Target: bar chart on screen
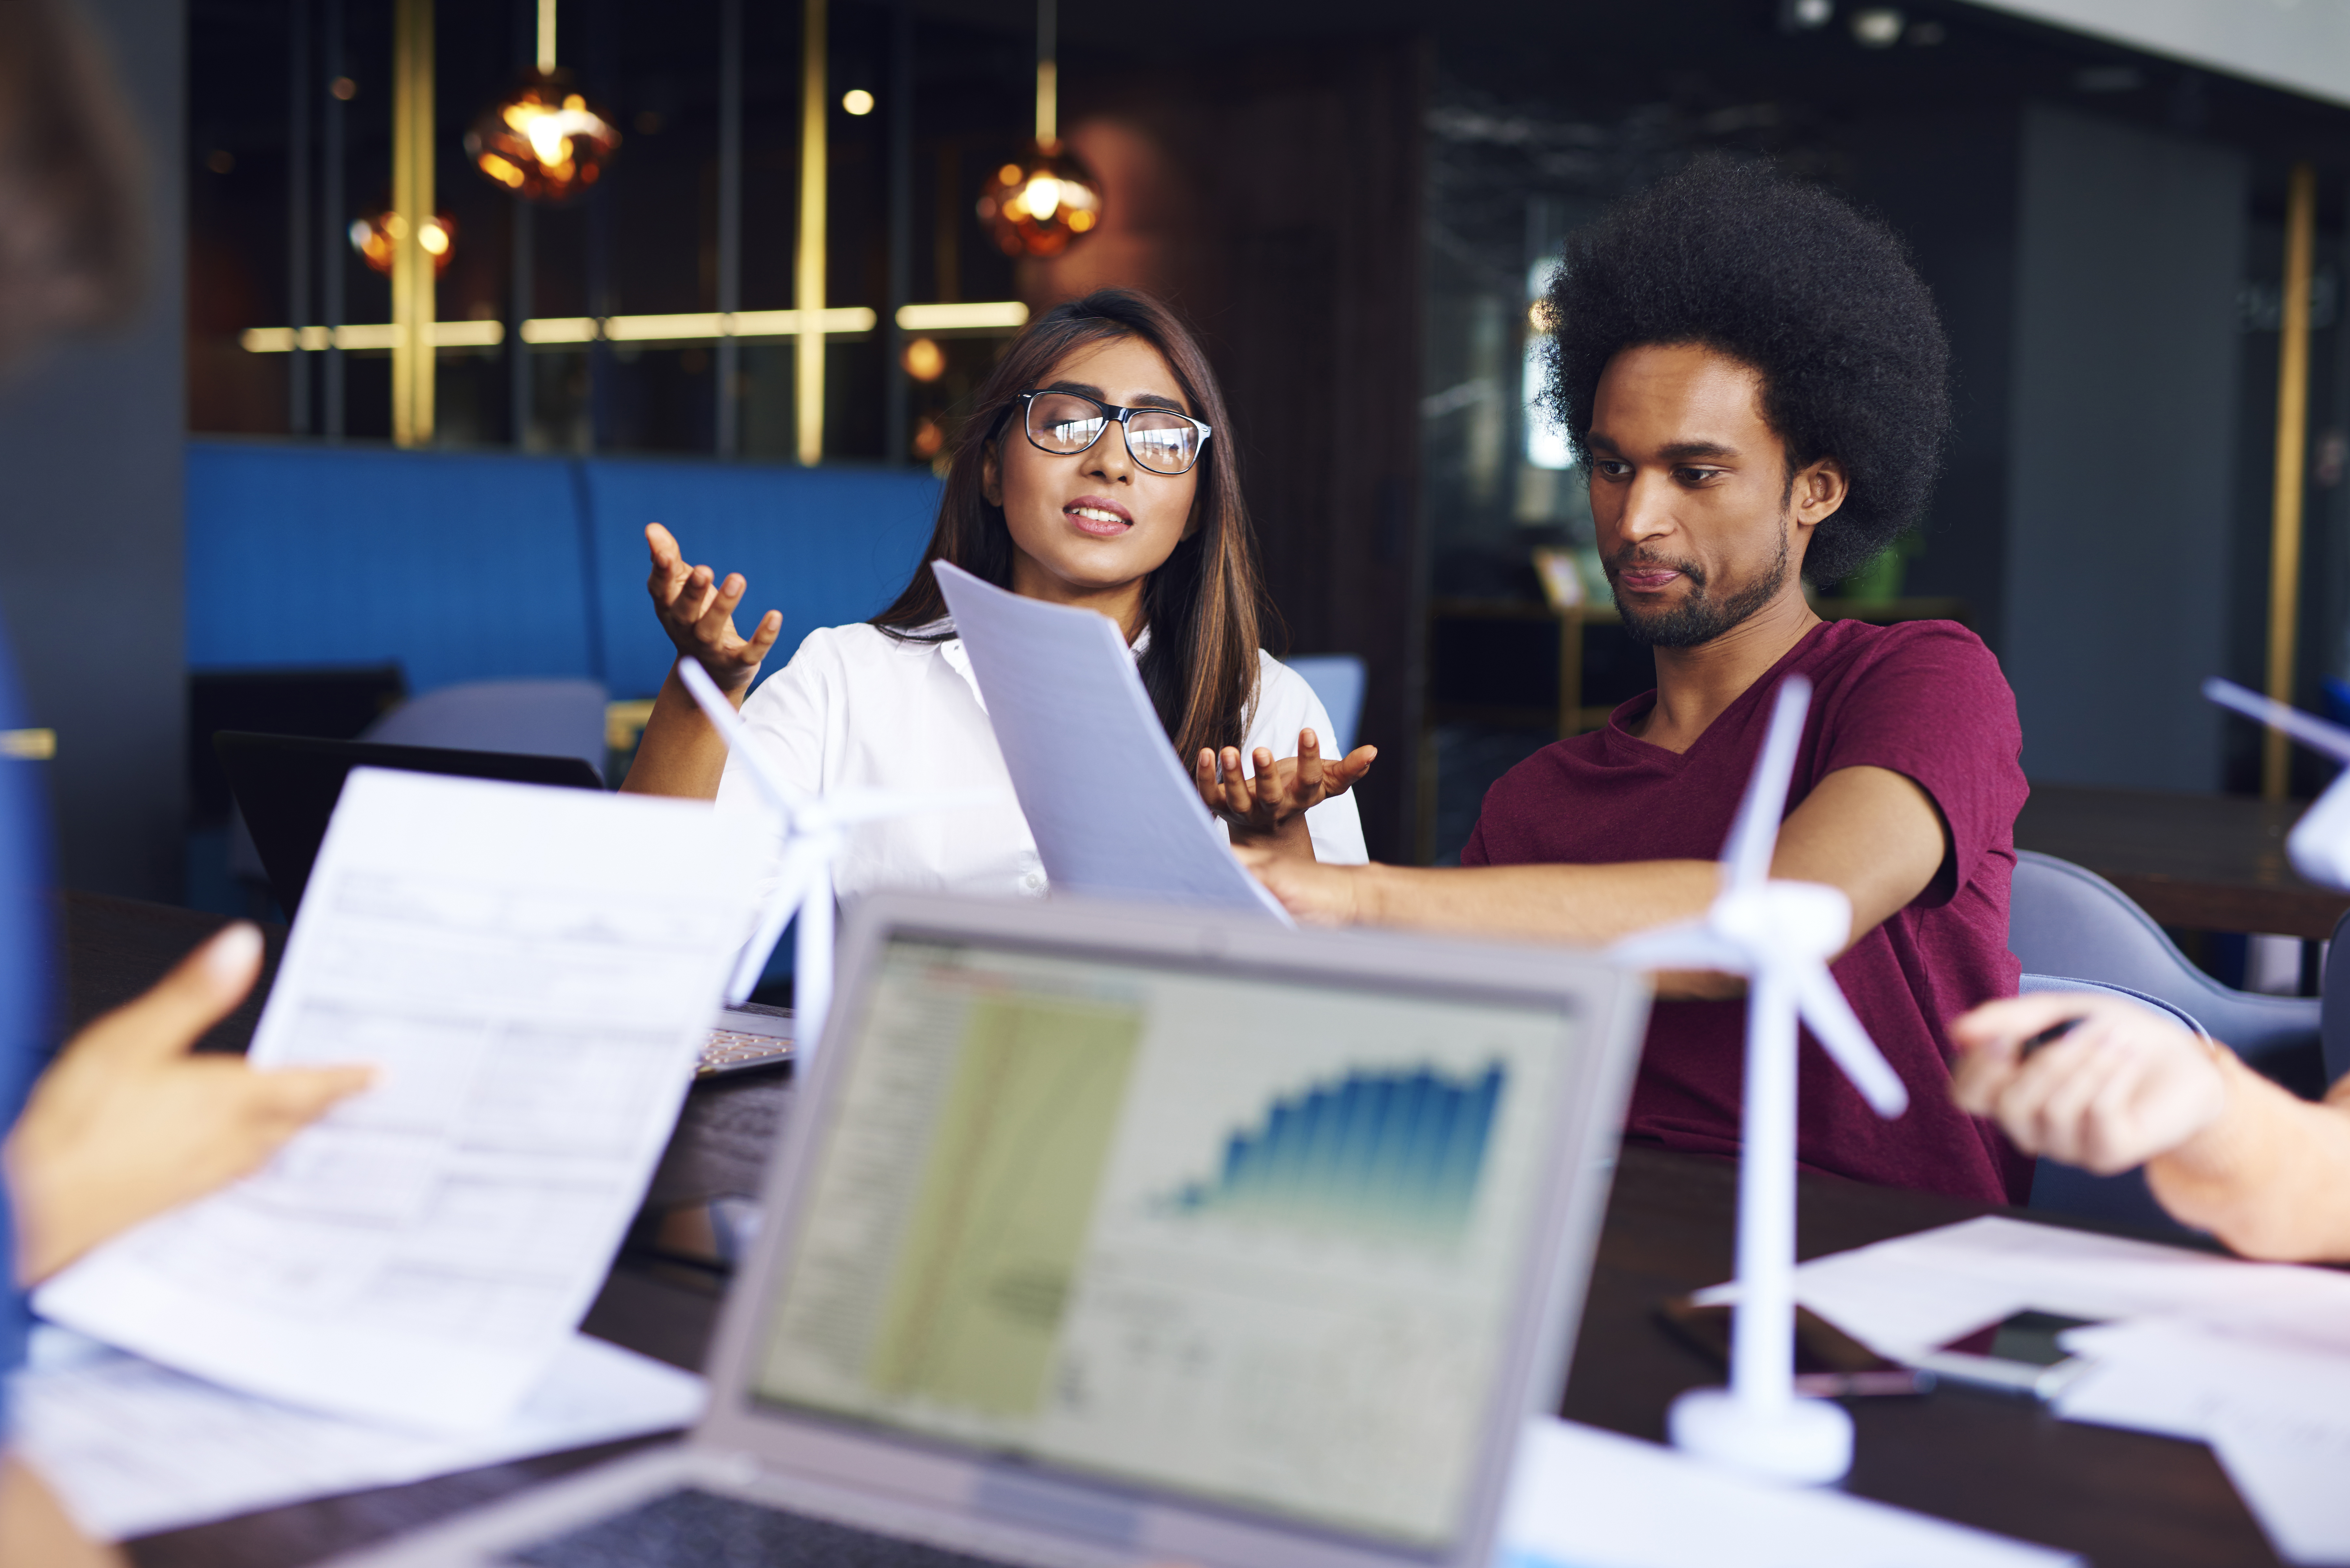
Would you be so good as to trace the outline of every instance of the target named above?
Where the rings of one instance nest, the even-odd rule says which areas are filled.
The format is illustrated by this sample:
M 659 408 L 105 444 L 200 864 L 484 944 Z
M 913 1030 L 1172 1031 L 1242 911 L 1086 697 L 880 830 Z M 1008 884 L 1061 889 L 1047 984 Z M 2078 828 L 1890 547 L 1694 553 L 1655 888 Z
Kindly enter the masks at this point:
M 1457 1243 L 1468 1228 L 1507 1073 L 1498 1061 L 1474 1075 L 1449 1074 L 1429 1064 L 1404 1070 L 1355 1070 L 1274 1098 L 1259 1121 L 1229 1133 L 1216 1173 L 1187 1183 L 1164 1197 L 1160 1210 L 1170 1216 L 1251 1222 L 1377 1241 Z

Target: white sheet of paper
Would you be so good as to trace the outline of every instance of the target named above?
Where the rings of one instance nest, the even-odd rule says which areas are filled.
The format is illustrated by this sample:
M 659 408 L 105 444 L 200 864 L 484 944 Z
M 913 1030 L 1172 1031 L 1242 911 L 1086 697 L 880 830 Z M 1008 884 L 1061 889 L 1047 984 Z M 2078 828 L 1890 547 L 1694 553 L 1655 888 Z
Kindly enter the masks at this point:
M 32 1363 L 11 1384 L 16 1440 L 88 1533 L 117 1542 L 322 1497 L 411 1482 L 515 1459 L 687 1427 L 699 1417 L 706 1394 L 702 1378 L 585 1334 L 569 1335 L 543 1379 L 508 1422 L 483 1433 L 450 1438 L 373 1426 L 234 1392 L 56 1329 L 36 1330 Z
M 2095 1321 L 2178 1316 L 2350 1352 L 2350 1276 L 2334 1271 L 2244 1262 L 2161 1245 L 1991 1215 L 1804 1262 L 1795 1272 L 1797 1300 L 1883 1355 L 1905 1361 L 2027 1307 Z M 1727 1284 L 1700 1293 L 1700 1301 L 1731 1300 Z
M 1666 1448 L 1575 1424 L 1544 1418 L 1530 1423 L 1521 1440 L 1496 1568 L 2052 1568 L 2081 1562 L 2070 1554 L 1826 1490 L 1781 1487 L 1707 1466 Z
M 158 1362 L 243 1391 L 361 1418 L 446 1431 L 503 1423 L 543 1376 L 595 1295 L 671 1128 L 751 906 L 751 885 L 710 806 L 698 803 L 358 769 L 344 788 L 251 1052 L 255 1065 L 372 1062 L 380 1082 L 296 1137 L 263 1172 L 116 1240 L 49 1282 L 36 1299 L 43 1316 Z
M 931 564 L 985 700 L 985 706 L 1048 878 L 1056 891 L 1181 903 L 1288 917 L 1276 899 L 1235 860 L 1227 840 L 1168 742 L 1129 650 L 1113 622 L 1096 612 L 1014 596 L 945 562 Z
M 1885 1355 L 1907 1360 L 2028 1307 L 2093 1321 L 2063 1335 L 2064 1346 L 2090 1364 L 2054 1401 L 2063 1417 L 2210 1443 L 2281 1555 L 2298 1563 L 2350 1563 L 2350 1276 L 2336 1271 L 2243 1261 L 1999 1217 L 1987 1217 L 1816 1260 L 1797 1269 L 1797 1300 Z M 1730 1287 L 1713 1287 L 1700 1299 L 1730 1300 Z
M 2291 1563 L 2333 1567 L 2350 1563 L 2350 1412 L 2337 1408 L 2334 1419 L 2322 1423 L 2231 1411 L 2220 1417 L 2210 1436 L 2211 1447 L 2280 1556 Z

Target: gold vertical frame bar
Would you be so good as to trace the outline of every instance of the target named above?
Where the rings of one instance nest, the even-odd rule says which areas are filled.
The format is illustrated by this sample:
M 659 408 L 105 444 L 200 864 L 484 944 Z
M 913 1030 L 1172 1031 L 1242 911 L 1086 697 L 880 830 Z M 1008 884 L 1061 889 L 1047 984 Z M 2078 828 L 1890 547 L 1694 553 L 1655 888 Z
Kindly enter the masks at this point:
M 827 145 L 827 0 L 803 0 L 804 10 L 799 233 L 795 263 L 795 296 L 799 326 L 795 339 L 795 404 L 797 461 L 803 465 L 815 466 L 823 455 L 826 339 L 822 328 L 826 283 Z
M 2272 524 L 2272 561 L 2266 691 L 2276 701 L 2292 701 L 2301 577 L 2309 366 L 2310 302 L 2314 245 L 2315 182 L 2311 163 L 2295 164 L 2288 183 Z M 2263 798 L 2278 801 L 2286 798 L 2289 774 L 2288 739 L 2280 730 L 2264 730 L 2262 774 Z
M 424 226 L 434 210 L 433 0 L 395 0 L 393 44 L 392 310 L 395 333 L 392 355 L 392 437 L 399 447 L 429 445 L 434 427 L 434 261 L 422 244 Z

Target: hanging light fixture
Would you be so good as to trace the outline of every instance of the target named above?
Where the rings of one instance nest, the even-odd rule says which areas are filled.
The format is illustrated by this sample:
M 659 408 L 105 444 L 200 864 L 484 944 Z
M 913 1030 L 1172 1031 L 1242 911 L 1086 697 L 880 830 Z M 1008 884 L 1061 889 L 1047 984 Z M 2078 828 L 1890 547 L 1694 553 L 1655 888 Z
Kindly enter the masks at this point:
M 466 155 L 485 177 L 528 201 L 561 203 L 594 185 L 620 143 L 620 134 L 607 115 L 589 102 L 556 62 L 556 0 L 538 0 L 537 60 L 511 93 L 484 111 L 464 136 Z
M 979 217 L 991 225 L 998 245 L 1006 254 L 1047 257 L 1059 254 L 1100 224 L 1103 209 L 1102 189 L 1091 172 L 1059 143 L 1057 130 L 1056 0 L 1038 0 L 1036 116 L 1035 138 L 1022 159 L 999 167 L 978 203 Z
M 370 270 L 388 276 L 393 270 L 395 250 L 404 219 L 386 202 L 352 222 L 348 234 L 353 248 Z M 453 248 L 456 228 L 452 215 L 442 211 L 425 222 L 419 244 L 432 257 L 435 277 L 446 271 Z

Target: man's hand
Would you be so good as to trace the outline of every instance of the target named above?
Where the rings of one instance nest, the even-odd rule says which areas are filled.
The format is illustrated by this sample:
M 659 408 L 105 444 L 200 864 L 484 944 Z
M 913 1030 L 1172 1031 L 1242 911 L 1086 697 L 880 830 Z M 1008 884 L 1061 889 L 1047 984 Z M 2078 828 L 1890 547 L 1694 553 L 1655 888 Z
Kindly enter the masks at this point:
M 1233 853 L 1302 924 L 1332 926 L 1356 924 L 1365 919 L 1364 879 L 1375 867 L 1325 866 L 1307 857 L 1302 859 L 1260 845 L 1234 844 Z
M 1253 777 L 1243 773 L 1240 750 L 1227 746 L 1220 753 L 1203 748 L 1195 759 L 1195 781 L 1205 804 L 1232 826 L 1235 843 L 1253 843 L 1283 854 L 1312 859 L 1313 852 L 1304 814 L 1325 800 L 1345 794 L 1366 774 L 1378 754 L 1375 747 L 1362 746 L 1340 760 L 1326 763 L 1320 755 L 1318 736 L 1310 728 L 1299 732 L 1297 755 L 1276 763 L 1269 748 L 1258 747 L 1253 752 Z
M 708 566 L 687 566 L 673 535 L 656 522 L 645 529 L 652 563 L 647 587 L 661 626 L 681 654 L 700 663 L 720 690 L 740 703 L 783 629 L 780 611 L 764 612 L 748 640 L 737 634 L 732 618 L 748 586 L 741 574 L 731 574 L 721 583 Z
M 1952 1075 L 1952 1096 L 1961 1109 L 1993 1119 L 2022 1149 L 2103 1175 L 2116 1174 L 2179 1147 L 2219 1119 L 2227 1105 L 2227 1084 L 2206 1043 L 2173 1021 L 2126 1001 L 2085 994 L 2041 993 L 1980 1006 L 1950 1024 L 1950 1035 L 1966 1051 Z M 2074 1017 L 2082 1020 L 2065 1034 L 2025 1055 L 2023 1044 L 2054 1025 Z
M 44 1279 L 101 1241 L 259 1168 L 286 1141 L 338 1101 L 368 1086 L 373 1072 L 360 1066 L 255 1071 L 236 1056 L 191 1054 L 192 1043 L 244 998 L 258 972 L 264 945 L 257 929 L 240 921 L 199 948 L 144 995 L 94 1022 L 71 1041 L 37 1083 L 4 1150 L 18 1228 L 18 1276 L 26 1284 Z

